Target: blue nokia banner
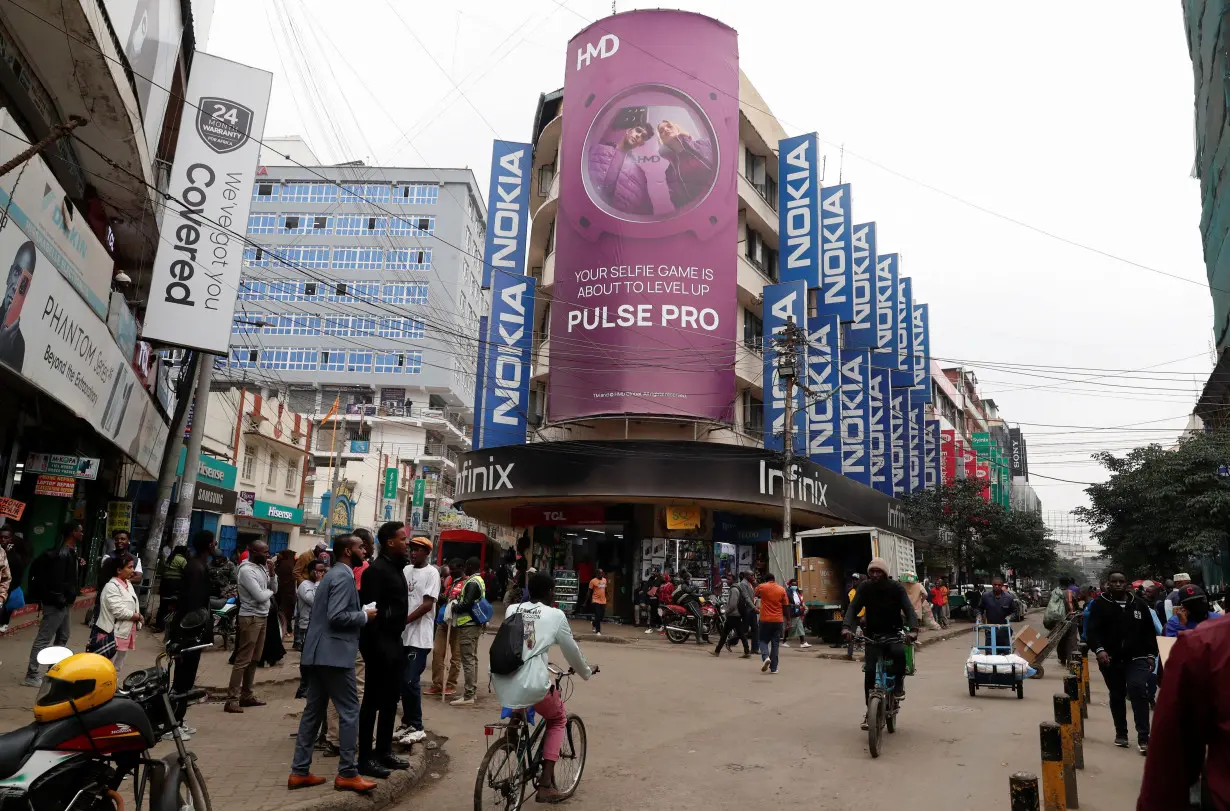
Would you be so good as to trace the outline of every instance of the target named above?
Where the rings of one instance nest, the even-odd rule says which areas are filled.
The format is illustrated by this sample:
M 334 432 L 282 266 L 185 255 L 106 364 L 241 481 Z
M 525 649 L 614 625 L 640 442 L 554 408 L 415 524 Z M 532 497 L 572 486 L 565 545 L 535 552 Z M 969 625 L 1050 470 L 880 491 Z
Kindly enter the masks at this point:
M 484 315 L 479 317 L 479 327 L 476 358 L 476 382 L 474 392 L 474 405 L 473 409 L 474 421 L 472 428 L 472 447 L 476 449 L 483 447 L 482 442 L 482 430 L 483 400 L 485 392 L 485 377 L 487 356 L 486 347 L 486 342 L 488 330 L 488 316 Z
M 896 328 L 898 345 L 896 370 L 892 374 L 892 387 L 911 388 L 914 384 L 912 360 L 913 340 L 913 323 L 912 284 L 910 278 L 899 278 L 898 289 L 898 303 L 896 319 Z
M 887 367 L 897 367 L 898 340 L 896 323 L 899 297 L 898 258 L 897 254 L 886 254 L 876 256 L 876 280 L 875 289 L 877 304 L 876 318 L 877 328 L 877 365 Z
M 532 323 L 536 285 L 533 277 L 496 270 L 492 274 L 492 306 L 486 343 L 486 364 L 482 416 L 482 448 L 526 443 Z
M 823 315 L 809 320 L 808 373 L 808 386 L 813 393 L 807 397 L 808 433 L 808 459 L 837 473 L 841 473 L 841 374 L 838 354 L 840 323 L 835 315 Z
M 912 357 L 913 386 L 912 401 L 931 403 L 930 359 L 929 346 L 929 308 L 927 304 L 914 304 L 912 315 L 913 346 Z
M 868 393 L 869 397 L 870 419 L 869 450 L 871 487 L 887 495 L 892 495 L 891 467 L 890 424 L 889 414 L 891 396 L 890 374 L 888 370 L 874 367 L 875 356 L 872 355 L 873 366 L 870 373 Z
M 806 332 L 807 286 L 803 280 L 764 286 L 763 299 L 764 366 L 763 377 L 765 393 L 764 402 L 764 445 L 766 449 L 780 451 L 784 449 L 786 385 L 780 378 L 776 367 L 777 351 L 775 340 L 785 329 L 787 322 L 792 319 L 794 324 Z M 807 414 L 802 388 L 794 386 L 793 448 L 796 453 L 804 454 L 806 449 Z M 806 379 L 806 349 L 799 346 L 798 383 Z
M 820 190 L 818 166 L 819 158 L 818 139 L 815 132 L 779 141 L 779 258 L 780 278 L 782 282 L 804 281 L 809 288 L 820 287 Z
M 526 239 L 529 217 L 530 173 L 533 163 L 533 147 L 529 144 L 496 140 L 493 144 L 492 162 L 488 198 L 487 226 L 481 286 L 485 289 L 492 287 L 492 270 L 501 270 L 519 276 L 525 274 Z
M 846 339 L 843 345 L 852 348 L 878 349 L 879 345 L 878 326 L 878 299 L 876 287 L 877 262 L 876 253 L 876 223 L 854 224 L 852 231 L 853 255 L 851 296 L 853 318 L 847 326 Z
M 914 400 L 914 390 L 909 390 L 909 397 L 910 403 L 908 411 L 910 425 L 908 440 L 909 476 L 909 493 L 920 492 L 923 486 L 924 455 L 925 403 Z
M 843 323 L 854 320 L 852 296 L 853 247 L 851 237 L 851 196 L 849 183 L 821 189 L 821 226 L 822 236 L 821 273 L 819 310 L 820 314 L 836 314 Z
M 924 444 L 924 487 L 928 489 L 934 488 L 941 480 L 940 425 L 938 420 L 928 420 L 925 427 Z
M 891 389 L 889 414 L 890 426 L 891 479 L 893 495 L 899 497 L 907 494 L 909 474 L 908 452 L 910 423 L 909 416 L 909 403 L 908 388 Z
M 841 474 L 868 487 L 871 483 L 869 451 L 870 429 L 870 413 L 868 391 L 871 366 L 869 352 L 865 350 L 850 350 L 842 349 L 839 353 L 841 369 Z

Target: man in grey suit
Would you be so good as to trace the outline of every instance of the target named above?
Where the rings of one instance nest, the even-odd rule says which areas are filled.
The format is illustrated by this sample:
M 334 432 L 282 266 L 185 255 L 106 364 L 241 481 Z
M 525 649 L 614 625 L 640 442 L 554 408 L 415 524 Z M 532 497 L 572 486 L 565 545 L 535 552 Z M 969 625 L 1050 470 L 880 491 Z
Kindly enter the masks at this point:
M 360 630 L 375 614 L 375 610 L 363 610 L 352 569 L 363 562 L 365 553 L 361 540 L 354 535 L 340 535 L 334 540 L 334 564 L 317 586 L 312 615 L 303 644 L 301 663 L 307 688 L 306 706 L 300 721 L 291 773 L 288 779 L 288 790 L 322 785 L 327 779 L 310 773 L 313 747 L 326 713 L 328 702 L 332 699 L 340 718 L 340 752 L 339 773 L 334 783 L 336 789 L 366 793 L 378 784 L 359 775 L 357 767 L 357 748 L 359 705 L 355 672 Z

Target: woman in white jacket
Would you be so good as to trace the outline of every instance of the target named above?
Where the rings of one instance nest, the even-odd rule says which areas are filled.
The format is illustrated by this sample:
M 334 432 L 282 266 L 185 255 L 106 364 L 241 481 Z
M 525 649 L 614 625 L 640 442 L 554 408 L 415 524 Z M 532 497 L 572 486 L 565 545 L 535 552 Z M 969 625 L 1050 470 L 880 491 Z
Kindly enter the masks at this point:
M 122 669 L 127 653 L 135 648 L 136 633 L 142 625 L 139 602 L 131 581 L 135 575 L 135 559 L 131 554 L 125 553 L 114 558 L 115 573 L 105 584 L 100 595 L 100 610 L 96 625 L 103 633 L 114 633 L 116 641 L 116 652 L 112 660 L 118 675 Z

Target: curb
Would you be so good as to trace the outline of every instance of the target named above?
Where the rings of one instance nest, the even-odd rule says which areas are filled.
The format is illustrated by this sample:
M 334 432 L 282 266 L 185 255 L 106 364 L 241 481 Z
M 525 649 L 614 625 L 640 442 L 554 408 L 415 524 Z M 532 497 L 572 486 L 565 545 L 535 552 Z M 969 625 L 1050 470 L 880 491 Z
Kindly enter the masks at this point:
M 602 643 L 625 645 L 635 644 L 637 640 L 607 635 L 598 636 L 592 633 L 588 633 L 577 636 L 576 638 L 587 642 Z
M 972 624 L 967 627 L 952 627 L 936 632 L 929 632 L 927 636 L 920 638 L 915 644 L 916 649 L 922 648 L 958 637 L 972 632 L 973 628 Z M 853 659 L 849 658 L 844 652 L 839 652 L 835 649 L 830 652 L 823 652 L 815 654 L 816 658 L 843 661 L 860 661 L 857 656 Z
M 401 800 L 423 780 L 427 771 L 427 751 L 425 746 L 416 746 L 414 751 L 409 754 L 410 765 L 408 769 L 396 771 L 387 779 L 377 781 L 377 788 L 368 794 L 361 795 L 350 792 L 338 792 L 328 783 L 322 786 L 307 790 L 313 794 L 299 802 L 282 805 L 280 811 L 349 811 L 353 809 L 372 811 L 385 808 Z M 300 792 L 288 793 L 288 798 L 293 798 Z

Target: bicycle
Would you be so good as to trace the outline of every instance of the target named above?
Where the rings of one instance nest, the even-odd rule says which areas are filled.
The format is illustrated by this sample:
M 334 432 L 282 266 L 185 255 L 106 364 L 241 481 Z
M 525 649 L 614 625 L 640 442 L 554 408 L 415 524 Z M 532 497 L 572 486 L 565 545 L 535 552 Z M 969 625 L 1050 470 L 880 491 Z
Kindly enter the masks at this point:
M 485 725 L 485 736 L 500 735 L 490 745 L 479 766 L 474 795 L 474 811 L 517 811 L 525 801 L 525 788 L 532 785 L 537 790 L 541 773 L 545 723 L 539 722 L 530 734 L 525 733 L 529 724 L 527 710 L 515 710 L 510 718 Z M 564 737 L 555 769 L 556 788 L 571 797 L 578 787 L 586 762 L 587 742 L 585 726 L 580 717 L 568 712 Z M 573 692 L 572 676 L 575 671 L 571 668 L 565 671 L 549 663 L 547 668 L 554 678 L 554 685 L 566 705 Z M 596 666 L 592 672 L 600 672 Z
M 875 683 L 869 693 L 867 701 L 867 725 L 869 749 L 872 757 L 877 758 L 880 753 L 884 728 L 891 734 L 895 733 L 899 701 L 894 693 L 895 679 L 888 671 L 886 665 L 888 658 L 887 652 L 876 659 Z M 906 636 L 902 631 L 892 635 L 873 637 L 865 637 L 864 644 L 868 650 L 872 647 L 885 648 L 889 645 L 906 642 Z

